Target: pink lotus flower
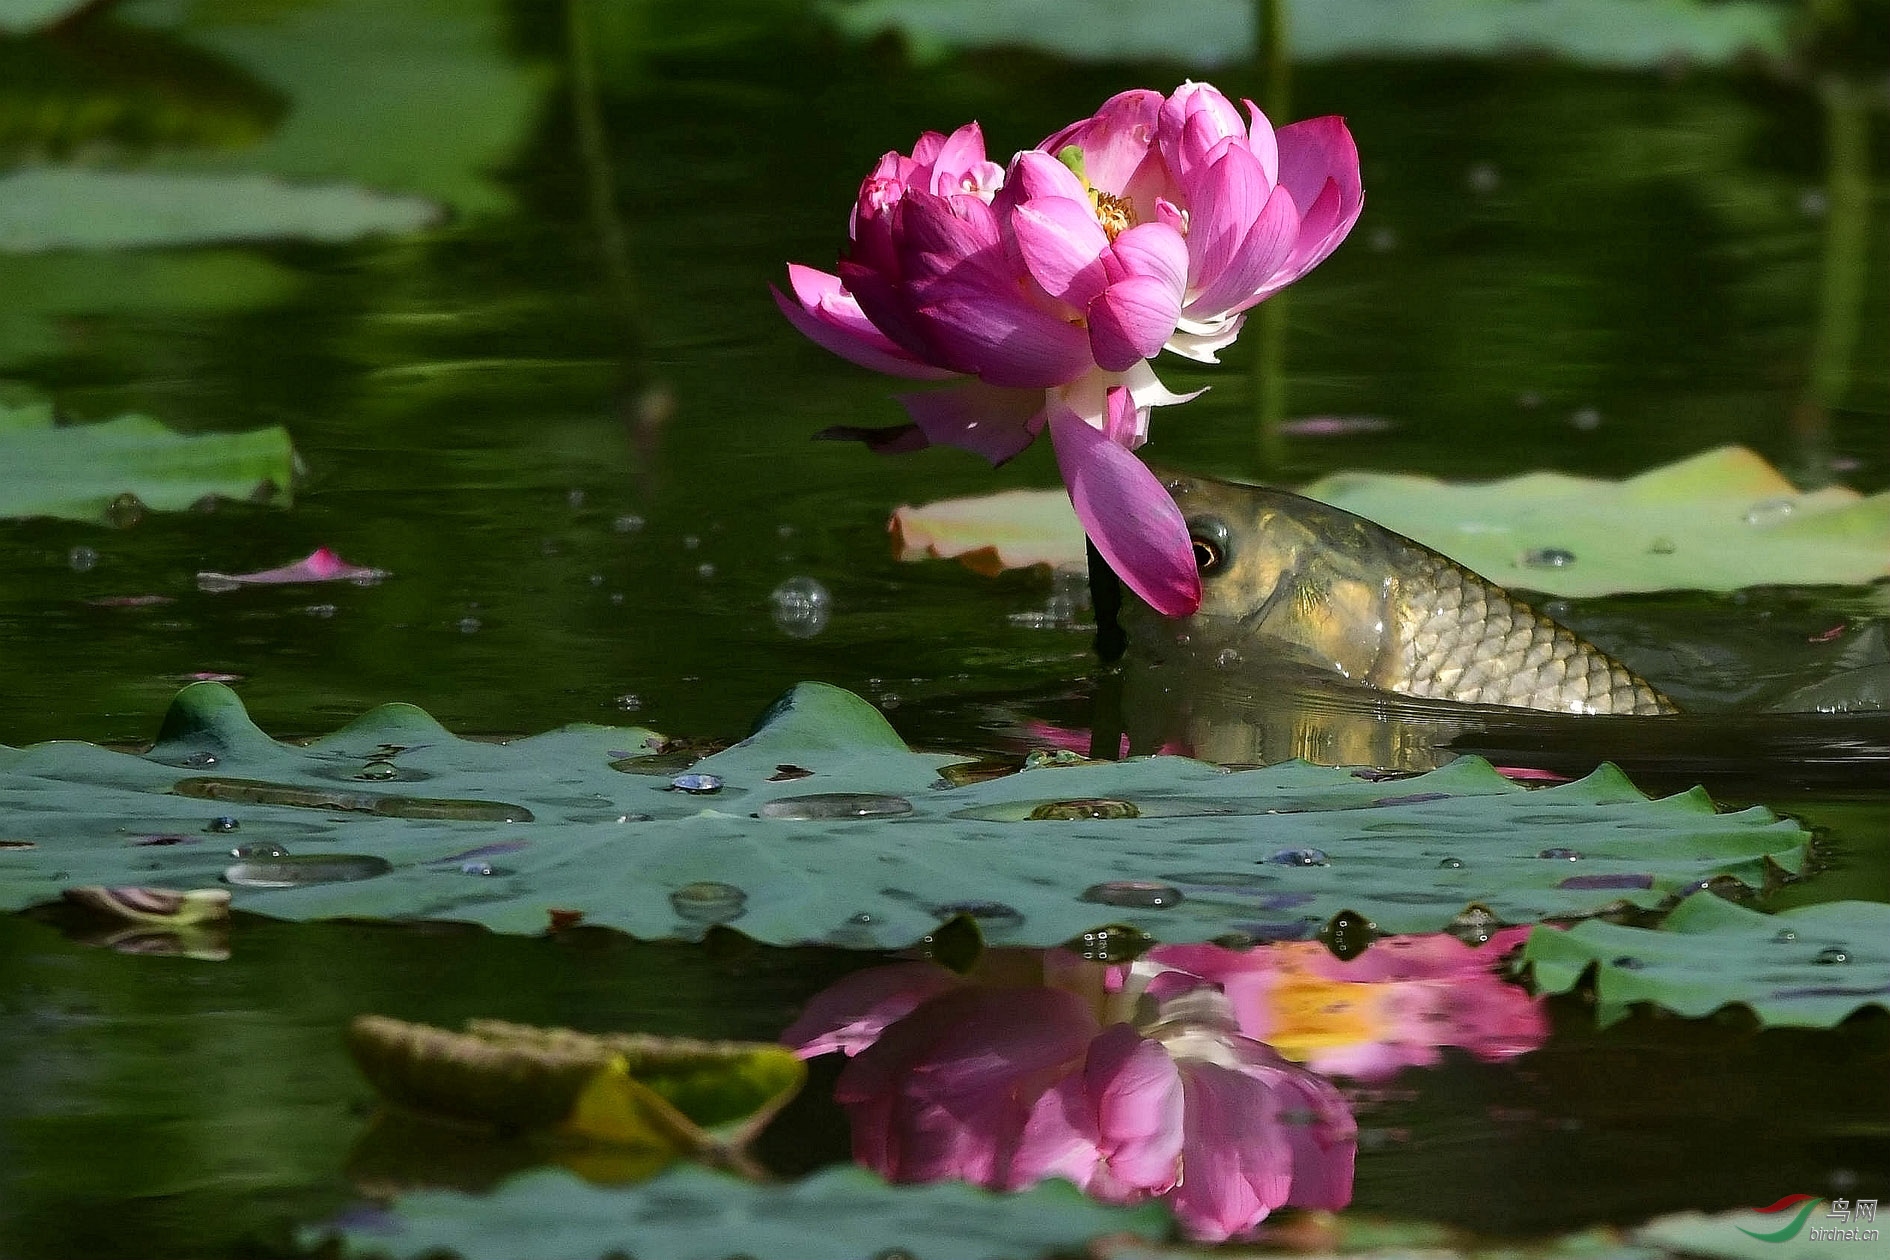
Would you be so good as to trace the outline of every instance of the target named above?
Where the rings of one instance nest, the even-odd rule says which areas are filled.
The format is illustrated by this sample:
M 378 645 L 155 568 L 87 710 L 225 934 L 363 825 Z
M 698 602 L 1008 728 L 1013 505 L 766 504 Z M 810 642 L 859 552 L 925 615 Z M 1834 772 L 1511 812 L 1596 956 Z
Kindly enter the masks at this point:
M 817 997 L 783 1039 L 807 1057 L 839 1048 L 852 1056 L 835 1090 L 850 1115 L 855 1159 L 894 1181 L 965 1180 L 999 1190 L 1021 1189 L 1049 1177 L 1067 1178 L 1107 1202 L 1164 1197 L 1192 1236 L 1217 1241 L 1248 1232 L 1282 1203 L 1336 1209 L 1350 1200 L 1357 1126 L 1333 1086 L 1240 1033 L 1220 991 L 1201 984 L 1148 1004 L 1106 979 L 1113 971 L 1052 951 L 1038 964 L 1041 983 L 1003 987 L 971 983 L 932 964 L 905 964 L 855 973 Z M 1140 1006 L 1141 1023 L 1113 1018 Z
M 1319 942 L 1290 942 L 1252 950 L 1233 950 L 1210 945 L 1160 945 L 1151 950 L 1136 967 L 1172 970 L 1163 983 L 1175 983 L 1184 977 L 1209 983 L 1223 991 L 1241 1033 L 1264 1041 L 1321 1074 L 1376 1080 L 1410 1067 L 1436 1064 L 1444 1046 L 1457 1047 L 1489 1062 L 1529 1053 L 1544 1041 L 1549 1029 L 1539 1000 L 1497 974 L 1503 956 L 1530 934 L 1528 926 L 1499 929 L 1483 946 L 1473 947 L 1447 934 L 1387 937 L 1374 942 L 1359 956 L 1343 962 Z
M 1147 362 L 1164 347 L 1208 361 L 1238 333 L 1241 312 L 1317 264 L 1349 230 L 1360 206 L 1356 153 L 1341 121 L 1322 118 L 1274 133 L 1256 109 L 1250 126 L 1210 87 L 1188 83 L 1166 102 L 1156 92 L 1126 93 L 1001 169 L 987 159 L 977 124 L 921 137 L 910 157 L 889 152 L 861 186 L 838 275 L 790 265 L 791 298 L 774 291 L 782 312 L 811 339 L 860 366 L 918 380 L 959 380 L 955 388 L 901 395 L 913 424 L 890 431 L 833 430 L 888 451 L 952 444 L 1002 464 L 1049 429 L 1073 505 L 1089 537 L 1131 589 L 1165 615 L 1187 615 L 1199 607 L 1200 586 L 1182 515 L 1151 473 L 1128 453 L 1146 441 L 1151 408 L 1188 400 L 1165 389 Z

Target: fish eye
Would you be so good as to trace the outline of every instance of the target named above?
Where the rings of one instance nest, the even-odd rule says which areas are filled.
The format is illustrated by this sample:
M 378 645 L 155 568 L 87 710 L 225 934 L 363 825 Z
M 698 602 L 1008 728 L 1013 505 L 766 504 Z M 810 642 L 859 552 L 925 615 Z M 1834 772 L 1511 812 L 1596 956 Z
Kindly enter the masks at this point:
M 1189 522 L 1190 543 L 1198 570 L 1204 574 L 1216 571 L 1223 563 L 1227 553 L 1228 532 L 1223 522 L 1212 519 L 1199 519 Z

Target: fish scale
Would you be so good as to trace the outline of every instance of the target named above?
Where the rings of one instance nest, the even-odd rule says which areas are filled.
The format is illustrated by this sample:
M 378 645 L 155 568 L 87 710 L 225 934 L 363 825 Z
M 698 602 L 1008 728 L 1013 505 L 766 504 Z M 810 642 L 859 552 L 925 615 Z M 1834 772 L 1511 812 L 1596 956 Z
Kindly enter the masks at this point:
M 1676 706 L 1647 683 L 1567 630 L 1442 556 L 1413 546 L 1413 572 L 1399 581 L 1395 601 L 1399 624 L 1387 648 L 1397 666 L 1389 672 L 1388 688 L 1418 697 L 1576 712 L 1649 715 L 1677 712 Z
M 1355 682 L 1420 698 L 1583 714 L 1659 715 L 1678 712 L 1672 701 L 1606 653 L 1446 556 L 1352 513 L 1278 489 L 1174 473 L 1159 474 L 1182 512 L 1203 578 L 1200 611 L 1177 625 L 1194 651 L 1233 648 L 1231 659 L 1289 662 L 1330 671 Z

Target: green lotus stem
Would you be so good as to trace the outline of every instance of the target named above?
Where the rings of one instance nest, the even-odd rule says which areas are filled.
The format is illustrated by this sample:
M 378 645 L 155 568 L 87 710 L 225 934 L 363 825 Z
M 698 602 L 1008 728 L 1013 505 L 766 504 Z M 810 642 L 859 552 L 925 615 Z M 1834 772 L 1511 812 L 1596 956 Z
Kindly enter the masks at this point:
M 1092 607 L 1096 621 L 1095 650 L 1104 664 L 1111 664 L 1120 659 L 1126 650 L 1127 638 L 1120 622 L 1122 596 L 1119 578 L 1093 542 L 1086 539 L 1089 582 Z
M 1845 81 L 1833 79 L 1822 87 L 1827 136 L 1827 201 L 1819 314 L 1814 343 L 1811 373 L 1811 397 L 1821 410 L 1841 406 L 1848 390 L 1865 289 L 1870 205 L 1868 107 L 1863 92 Z

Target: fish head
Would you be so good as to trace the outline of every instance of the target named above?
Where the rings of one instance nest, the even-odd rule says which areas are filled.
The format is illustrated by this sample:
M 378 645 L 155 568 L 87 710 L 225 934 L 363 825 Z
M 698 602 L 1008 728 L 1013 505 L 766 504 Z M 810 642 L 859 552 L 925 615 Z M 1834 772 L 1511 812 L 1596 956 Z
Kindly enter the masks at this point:
M 1180 623 L 1206 644 L 1232 646 L 1244 653 L 1303 663 L 1361 681 L 1378 657 L 1385 637 L 1388 565 L 1377 527 L 1349 514 L 1283 490 L 1159 470 L 1157 476 L 1182 512 L 1202 582 L 1202 599 L 1198 612 Z

